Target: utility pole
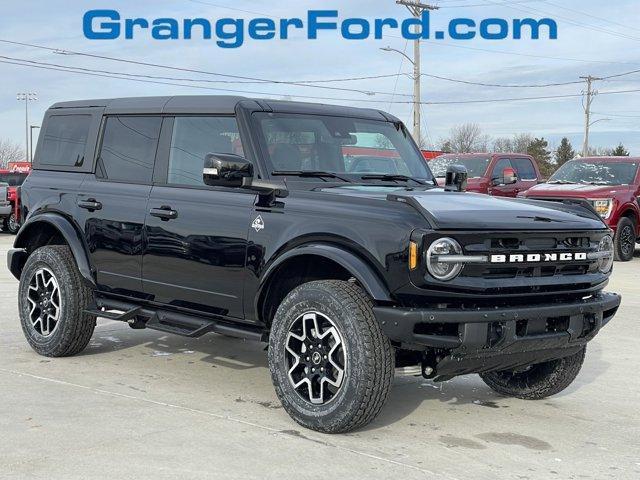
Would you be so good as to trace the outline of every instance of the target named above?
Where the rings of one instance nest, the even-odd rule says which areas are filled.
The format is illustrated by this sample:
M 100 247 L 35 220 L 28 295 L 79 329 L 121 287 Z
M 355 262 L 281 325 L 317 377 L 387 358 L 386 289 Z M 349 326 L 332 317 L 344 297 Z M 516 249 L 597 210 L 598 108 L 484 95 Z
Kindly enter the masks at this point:
M 30 134 L 29 121 L 28 105 L 30 101 L 37 101 L 37 94 L 33 92 L 23 92 L 21 93 L 17 93 L 16 98 L 19 101 L 25 101 L 25 161 L 30 161 L 29 138 Z
M 413 135 L 416 142 L 420 148 L 422 147 L 421 132 L 421 77 L 420 54 L 420 40 L 419 38 L 414 41 L 414 56 L 413 60 L 414 72 L 413 77 L 414 81 L 413 116 Z M 412 0 L 396 0 L 397 4 L 405 6 L 415 18 L 420 18 L 425 10 L 437 10 L 439 7 Z M 415 34 L 420 34 L 420 27 L 416 26 Z
M 596 122 L 591 122 L 591 105 L 594 97 L 598 92 L 593 90 L 592 84 L 594 81 L 601 80 L 601 78 L 595 77 L 589 75 L 579 77 L 587 82 L 587 91 L 583 92 L 586 96 L 586 102 L 583 98 L 583 105 L 585 113 L 585 131 L 582 155 L 584 157 L 588 156 L 589 146 L 589 140 L 590 126 Z

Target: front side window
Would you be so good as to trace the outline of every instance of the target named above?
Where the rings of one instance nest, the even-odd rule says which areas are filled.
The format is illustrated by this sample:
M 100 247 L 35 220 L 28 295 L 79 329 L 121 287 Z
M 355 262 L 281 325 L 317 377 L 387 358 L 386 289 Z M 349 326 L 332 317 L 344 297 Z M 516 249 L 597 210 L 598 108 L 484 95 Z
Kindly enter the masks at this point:
M 86 144 L 91 121 L 91 115 L 82 115 L 53 115 L 49 117 L 43 136 L 43 141 L 41 150 L 38 155 L 39 161 L 42 165 L 46 165 L 64 167 L 81 167 L 85 161 L 84 157 Z
M 566 163 L 551 176 L 548 183 L 579 183 L 609 185 L 624 185 L 633 183 L 638 169 L 638 162 L 611 162 L 574 160 Z
M 391 122 L 331 116 L 276 113 L 254 113 L 266 146 L 270 170 L 276 172 L 318 171 L 335 173 L 345 176 L 361 177 L 368 174 L 401 175 L 430 180 L 432 176 L 422 155 L 412 142 L 404 128 Z
M 142 116 L 124 116 L 107 116 L 104 130 L 101 150 L 98 159 L 96 175 L 100 178 L 116 181 L 121 181 L 135 183 L 151 183 L 152 179 L 156 152 L 162 119 L 158 117 Z
M 204 158 L 208 153 L 217 154 L 215 153 L 234 154 L 244 157 L 236 120 L 232 117 L 175 117 L 169 157 L 169 163 L 167 183 L 182 185 L 203 186 L 203 176 Z
M 493 173 L 491 179 L 493 181 L 499 181 L 503 179 L 504 175 L 504 170 L 509 168 L 513 168 L 511 161 L 503 158 L 498 160 L 495 165 L 493 169 Z

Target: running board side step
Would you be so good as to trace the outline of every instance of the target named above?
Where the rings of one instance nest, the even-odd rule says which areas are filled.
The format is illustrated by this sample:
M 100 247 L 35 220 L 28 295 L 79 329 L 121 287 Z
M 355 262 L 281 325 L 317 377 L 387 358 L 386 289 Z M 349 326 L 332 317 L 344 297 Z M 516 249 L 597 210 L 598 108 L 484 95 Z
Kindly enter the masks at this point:
M 95 303 L 91 308 L 85 309 L 84 313 L 111 320 L 127 322 L 132 329 L 148 328 L 164 332 L 193 338 L 198 337 L 210 332 L 256 341 L 266 341 L 264 329 L 248 325 L 235 324 L 222 318 L 215 318 L 201 317 L 167 310 L 155 309 L 151 307 L 144 307 L 127 302 L 102 298 L 97 298 Z
M 100 317 L 105 318 L 110 320 L 128 322 L 128 321 L 136 318 L 142 311 L 142 307 L 134 307 L 128 310 L 121 313 L 117 312 L 110 311 L 107 309 L 102 309 L 94 305 L 92 308 L 88 308 L 83 311 L 83 313 Z

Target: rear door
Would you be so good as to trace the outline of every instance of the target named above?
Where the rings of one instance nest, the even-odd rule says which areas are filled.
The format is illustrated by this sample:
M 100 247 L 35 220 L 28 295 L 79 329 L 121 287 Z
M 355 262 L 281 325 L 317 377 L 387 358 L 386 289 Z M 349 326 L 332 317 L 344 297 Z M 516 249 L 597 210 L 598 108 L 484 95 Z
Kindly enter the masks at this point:
M 143 259 L 143 279 L 145 293 L 149 299 L 164 304 L 243 319 L 242 295 L 244 282 L 248 232 L 252 210 L 256 197 L 254 192 L 237 188 L 211 187 L 204 184 L 202 178 L 204 158 L 207 153 L 243 153 L 236 119 L 231 116 L 178 116 L 165 119 L 156 169 L 156 177 L 149 201 L 145 228 L 147 243 Z
M 144 223 L 153 175 L 153 170 L 162 120 L 160 116 L 112 115 L 103 118 L 102 137 L 97 156 L 95 174 L 87 176 L 77 197 L 77 219 L 82 225 L 93 265 L 96 269 L 99 290 L 127 296 L 142 296 L 142 254 L 144 242 Z
M 490 187 L 488 191 L 489 194 L 494 196 L 515 197 L 518 192 L 518 183 L 512 184 L 504 184 L 504 170 L 508 168 L 514 168 L 509 158 L 503 158 L 496 159 L 490 173 Z

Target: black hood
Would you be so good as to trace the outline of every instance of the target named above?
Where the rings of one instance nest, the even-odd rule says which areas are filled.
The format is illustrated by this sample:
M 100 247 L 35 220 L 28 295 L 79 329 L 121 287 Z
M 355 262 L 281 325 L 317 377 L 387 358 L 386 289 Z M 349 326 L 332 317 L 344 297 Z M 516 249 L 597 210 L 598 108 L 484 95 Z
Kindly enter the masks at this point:
M 437 229 L 494 230 L 600 230 L 607 227 L 595 213 L 584 207 L 553 202 L 521 199 L 510 199 L 472 193 L 448 192 L 438 188 L 427 190 L 408 190 L 404 188 L 388 188 L 376 186 L 346 186 L 322 190 L 328 192 L 407 203 L 417 210 Z

